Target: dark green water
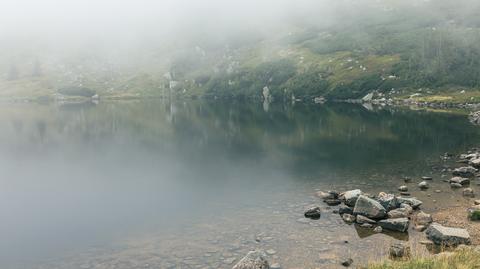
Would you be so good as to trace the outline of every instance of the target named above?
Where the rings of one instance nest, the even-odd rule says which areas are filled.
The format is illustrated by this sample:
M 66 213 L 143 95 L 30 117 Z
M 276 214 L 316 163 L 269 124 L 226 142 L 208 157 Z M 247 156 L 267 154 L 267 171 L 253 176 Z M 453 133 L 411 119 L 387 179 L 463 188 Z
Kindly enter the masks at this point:
M 327 209 L 319 221 L 303 222 L 303 209 L 312 204 L 324 205 L 314 196 L 315 190 L 360 188 L 367 192 L 394 191 L 402 182 L 402 176 L 438 175 L 435 169 L 443 164 L 439 157 L 446 152 L 460 152 L 480 142 L 480 129 L 469 124 L 465 115 L 391 109 L 370 111 L 361 106 L 345 104 L 312 105 L 271 103 L 267 110 L 259 103 L 190 101 L 186 102 L 141 101 L 67 105 L 0 104 L 0 239 L 0 268 L 228 268 L 251 248 L 270 249 L 270 262 L 278 262 L 285 268 L 325 266 L 335 268 L 339 257 L 350 256 L 357 260 L 367 259 L 365 253 L 376 247 L 382 256 L 381 242 L 406 238 L 396 235 L 372 235 L 345 224 Z M 438 200 L 455 199 L 454 193 L 444 192 Z M 434 210 L 438 205 L 426 202 L 426 210 Z M 419 197 L 425 197 L 425 193 L 412 191 Z M 420 237 L 411 233 L 410 238 Z

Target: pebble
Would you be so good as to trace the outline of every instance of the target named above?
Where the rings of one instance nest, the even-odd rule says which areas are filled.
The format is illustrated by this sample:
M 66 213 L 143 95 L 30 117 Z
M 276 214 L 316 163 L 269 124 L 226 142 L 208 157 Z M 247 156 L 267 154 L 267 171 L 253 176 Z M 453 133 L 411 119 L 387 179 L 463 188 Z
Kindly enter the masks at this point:
M 267 251 L 266 249 L 267 254 L 272 255 L 276 254 L 276 251 L 272 249 L 268 249 Z

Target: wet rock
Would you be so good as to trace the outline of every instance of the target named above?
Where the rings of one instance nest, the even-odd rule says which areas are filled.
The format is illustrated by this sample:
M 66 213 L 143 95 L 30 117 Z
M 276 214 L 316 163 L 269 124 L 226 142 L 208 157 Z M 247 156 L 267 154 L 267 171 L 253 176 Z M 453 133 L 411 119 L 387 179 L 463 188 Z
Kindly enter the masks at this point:
M 433 180 L 433 178 L 429 176 L 422 176 L 421 179 L 424 180 Z
M 469 164 L 472 166 L 478 168 L 480 167 L 480 158 L 476 158 L 471 160 L 470 159 Z
M 321 211 L 319 207 L 312 207 L 305 211 L 304 215 L 306 218 L 315 219 L 319 219 L 321 216 Z
M 346 206 L 340 206 L 338 210 L 338 212 L 340 215 L 347 214 L 353 214 L 353 208 Z
M 397 189 L 401 192 L 407 192 L 408 191 L 408 187 L 404 185 L 402 186 L 401 186 Z
M 378 223 L 378 225 L 385 229 L 394 231 L 405 232 L 408 230 L 409 224 L 409 219 L 407 218 L 395 218 L 397 219 L 392 219 L 380 220 Z
M 344 201 L 347 206 L 355 206 L 355 204 L 359 196 L 362 195 L 362 191 L 358 189 L 354 190 L 348 191 L 343 194 Z
M 382 192 L 378 194 L 377 201 L 388 211 L 394 209 L 398 207 L 398 203 L 396 198 L 395 195 L 391 194 L 387 194 L 387 193 Z
M 352 223 L 356 221 L 356 217 L 353 215 L 345 213 L 345 214 L 342 215 L 342 219 L 346 222 L 348 223 Z
M 234 266 L 233 269 L 269 269 L 270 267 L 268 262 L 266 259 L 266 254 L 259 250 L 254 250 L 256 251 L 251 251 Z
M 368 223 L 364 223 L 359 226 L 363 228 L 369 228 L 367 229 L 373 228 L 373 224 Z
M 422 211 L 420 211 L 415 217 L 415 224 L 418 225 L 426 226 L 430 225 L 433 221 L 432 216 L 429 214 L 425 213 Z
M 452 246 L 456 246 L 462 244 L 469 245 L 471 242 L 470 235 L 466 229 L 457 228 L 445 227 L 437 223 L 432 223 L 426 231 L 427 238 L 432 241 L 437 245 Z
M 345 267 L 349 267 L 353 262 L 353 259 L 349 258 L 345 259 L 344 258 L 341 262 L 341 265 Z
M 418 186 L 420 189 L 425 190 L 429 188 L 429 184 L 425 181 L 423 181 L 419 183 Z
M 462 185 L 466 185 L 470 184 L 470 179 L 466 178 L 458 177 L 454 177 L 449 180 L 450 183 L 457 183 Z
M 475 200 L 474 203 L 476 205 L 480 205 L 480 200 Z
M 324 201 L 327 205 L 331 206 L 335 206 L 341 204 L 341 200 L 339 199 L 325 199 Z
M 423 203 L 423 202 L 419 200 L 414 197 L 409 198 L 405 197 L 397 197 L 397 202 L 398 200 L 399 204 L 406 204 L 410 205 L 413 209 L 416 209 L 420 207 Z
M 476 111 L 478 112 L 473 112 L 469 114 L 469 119 L 472 124 L 479 125 L 480 123 L 480 111 Z
M 408 213 L 409 214 L 411 214 L 413 211 L 412 205 L 411 207 L 409 204 L 404 203 L 402 204 L 401 204 L 399 208 L 401 209 L 405 209 Z
M 405 183 L 409 183 L 413 180 L 409 177 L 404 177 L 404 181 Z
M 383 228 L 380 226 L 376 226 L 378 227 L 375 227 L 373 231 L 376 233 L 382 233 L 383 232 Z
M 410 247 L 407 246 L 401 243 L 395 243 L 391 245 L 389 249 L 389 254 L 391 258 L 400 258 L 409 257 L 410 255 Z
M 409 196 L 412 194 L 408 192 L 401 192 L 399 193 L 403 196 Z
M 360 224 L 368 223 L 371 224 L 376 224 L 376 221 L 368 218 L 364 216 L 361 215 L 357 215 L 356 220 L 357 223 Z
M 339 195 L 338 192 L 329 190 L 331 191 L 329 191 L 325 192 L 321 191 L 319 191 L 315 194 L 322 199 L 326 200 L 327 199 L 338 199 Z
M 479 221 L 480 219 L 480 207 L 476 206 L 476 207 L 469 208 L 467 211 L 469 220 L 474 221 Z
M 473 189 L 469 188 L 464 188 L 463 191 L 463 196 L 468 197 L 474 197 L 475 195 Z
M 468 167 L 462 167 L 454 169 L 452 173 L 455 176 L 464 177 L 471 178 L 469 177 L 474 177 L 476 172 L 478 171 L 477 169 L 471 166 L 466 166 Z
M 403 208 L 400 208 L 392 210 L 387 213 L 389 219 L 390 218 L 394 219 L 397 218 L 407 218 L 410 214 L 412 212 L 407 209 Z
M 359 215 L 365 216 L 369 218 L 376 219 L 380 219 L 386 216 L 386 211 L 384 207 L 378 202 L 366 196 L 362 195 L 361 194 L 358 198 L 354 208 L 354 214 Z

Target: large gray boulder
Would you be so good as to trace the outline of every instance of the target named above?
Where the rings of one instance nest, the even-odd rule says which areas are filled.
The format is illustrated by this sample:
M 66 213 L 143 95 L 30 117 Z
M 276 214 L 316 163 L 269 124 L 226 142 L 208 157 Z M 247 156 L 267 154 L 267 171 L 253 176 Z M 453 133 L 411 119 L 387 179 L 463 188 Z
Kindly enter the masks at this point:
M 454 176 L 465 177 L 470 178 L 475 176 L 475 174 L 478 170 L 475 168 L 471 166 L 465 166 L 467 167 L 462 167 L 454 169 L 452 173 Z
M 257 250 L 253 251 L 251 251 L 234 266 L 233 269 L 269 269 L 270 267 L 268 262 L 266 259 L 266 255 L 263 251 Z
M 437 223 L 433 223 L 427 228 L 426 232 L 427 238 L 432 241 L 437 245 L 452 246 L 456 246 L 461 244 L 468 245 L 471 243 L 470 235 L 466 229 L 457 228 L 445 227 Z
M 397 197 L 397 200 L 400 205 L 405 203 L 406 204 L 410 205 L 413 209 L 416 209 L 420 207 L 423 203 L 423 202 L 414 197 L 409 198 L 405 197 Z
M 409 219 L 407 218 L 397 218 L 393 219 L 379 220 L 378 225 L 385 229 L 394 231 L 405 232 L 408 230 L 409 224 Z
M 362 195 L 362 191 L 359 189 L 354 190 L 346 191 L 343 195 L 344 201 L 346 205 L 351 206 L 355 206 L 355 204 L 359 196 Z
M 377 201 L 366 196 L 362 195 L 360 195 L 357 200 L 354 209 L 353 213 L 356 215 L 360 215 L 365 216 L 372 219 L 381 219 L 385 217 L 386 215 L 386 209 Z

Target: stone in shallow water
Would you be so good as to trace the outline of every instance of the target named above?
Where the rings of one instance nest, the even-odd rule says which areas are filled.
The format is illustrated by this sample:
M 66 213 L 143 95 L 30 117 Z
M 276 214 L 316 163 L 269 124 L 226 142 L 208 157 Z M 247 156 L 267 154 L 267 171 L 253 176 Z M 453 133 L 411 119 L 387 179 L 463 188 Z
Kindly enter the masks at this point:
M 433 180 L 433 178 L 429 176 L 424 176 L 420 178 L 423 180 Z
M 414 197 L 410 198 L 404 197 L 397 197 L 399 204 L 403 204 L 404 203 L 410 205 L 413 209 L 417 209 L 418 208 L 423 204 L 423 202 L 419 200 Z
M 462 185 L 466 185 L 470 184 L 470 179 L 461 177 L 454 177 L 449 180 L 450 183 L 457 183 Z
M 419 183 L 418 186 L 420 189 L 424 190 L 429 188 L 429 184 L 425 181 L 423 181 Z
M 386 211 L 384 207 L 378 202 L 366 196 L 362 195 L 360 195 L 355 205 L 354 210 L 354 214 L 366 216 L 366 217 L 374 219 L 380 219 L 386 216 Z
M 398 203 L 396 198 L 395 195 L 386 193 L 384 192 L 380 192 L 377 198 L 377 201 L 388 211 L 389 211 L 398 207 Z
M 369 224 L 376 224 L 376 221 L 368 218 L 364 216 L 361 215 L 357 215 L 356 220 L 357 223 L 360 224 L 368 223 Z
M 315 194 L 322 199 L 338 199 L 338 192 L 334 191 L 329 191 L 325 192 L 321 191 L 319 191 Z
M 391 219 L 381 220 L 378 222 L 379 226 L 380 226 L 384 229 L 390 230 L 394 231 L 405 232 L 407 231 L 409 226 L 409 222 L 408 218 L 398 218 L 394 219 Z
M 439 245 L 452 246 L 456 246 L 462 244 L 469 245 L 471 242 L 470 235 L 466 229 L 457 228 L 445 227 L 437 223 L 432 223 L 426 231 L 427 238 L 432 241 L 436 244 Z
M 347 206 L 354 206 L 359 196 L 362 195 L 362 191 L 359 189 L 355 189 L 357 190 L 346 191 L 343 195 L 344 201 Z
M 474 197 L 475 195 L 473 189 L 469 188 L 465 188 L 464 190 L 463 188 L 463 196 L 470 197 Z
M 304 215 L 306 218 L 315 219 L 319 219 L 321 216 L 321 212 L 319 207 L 312 207 L 305 211 Z
M 335 206 L 341 204 L 341 200 L 337 199 L 325 199 L 324 201 L 327 205 L 331 206 Z
M 266 254 L 259 250 L 254 250 L 256 251 L 251 251 L 234 266 L 233 269 L 269 269 L 270 267 L 268 262 L 266 259 Z
M 474 177 L 476 172 L 478 171 L 477 169 L 471 166 L 466 166 L 468 167 L 462 167 L 454 169 L 452 173 L 454 176 L 467 177 L 467 178 Z
M 408 191 L 408 187 L 404 185 L 402 186 L 401 186 L 397 189 L 401 192 L 407 192 Z

